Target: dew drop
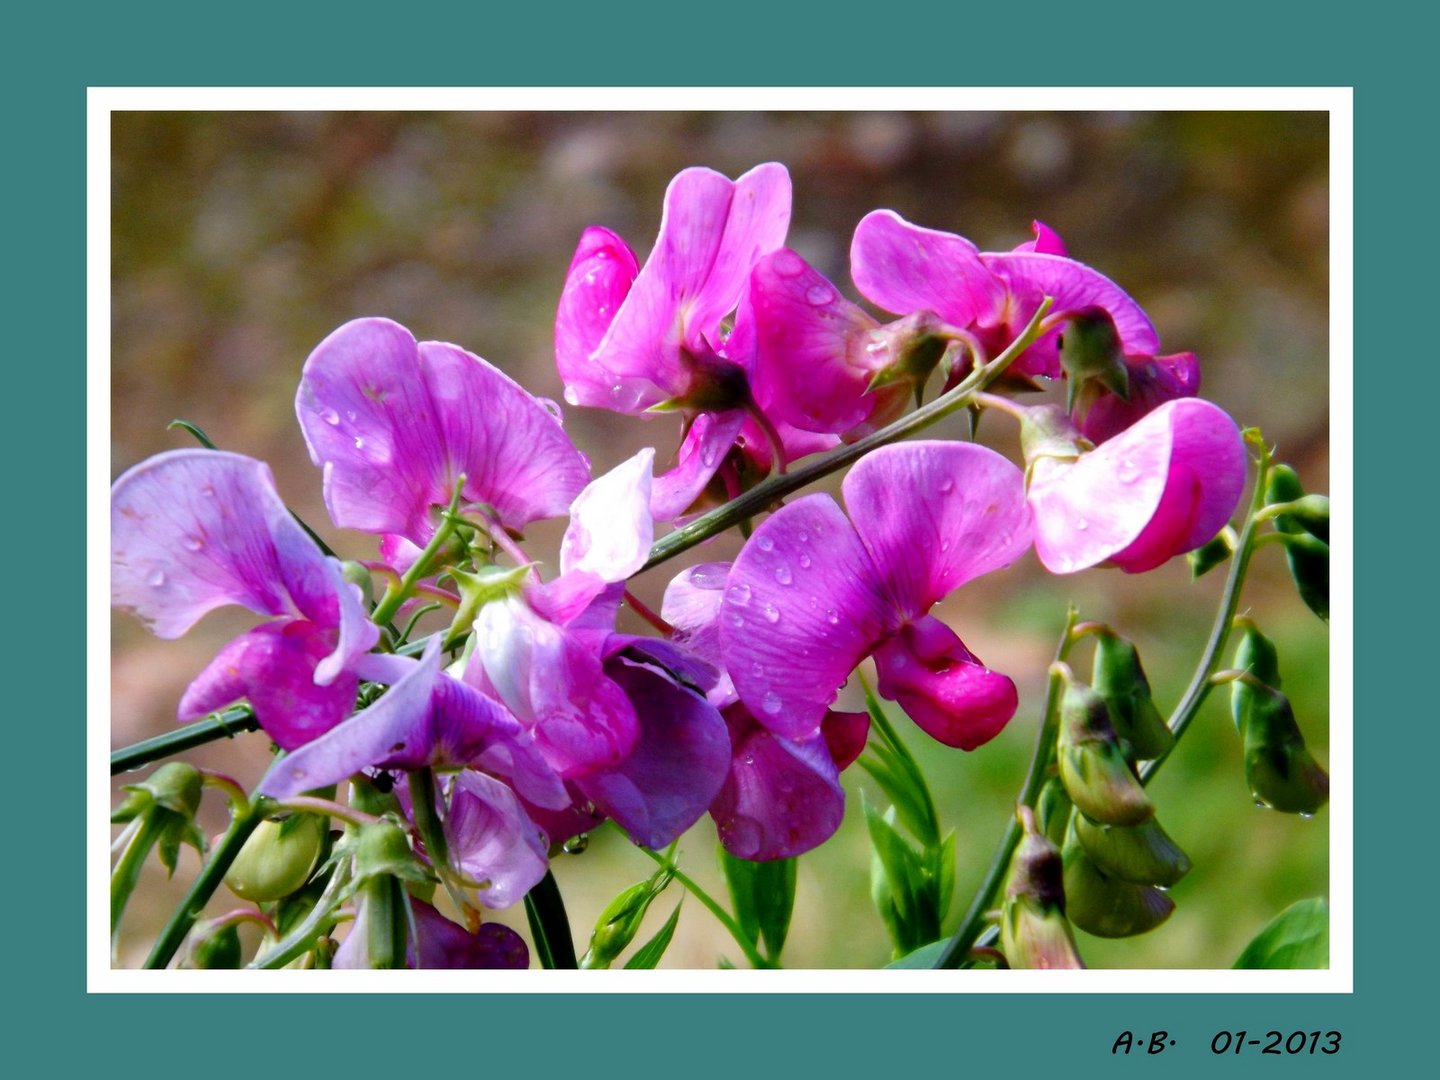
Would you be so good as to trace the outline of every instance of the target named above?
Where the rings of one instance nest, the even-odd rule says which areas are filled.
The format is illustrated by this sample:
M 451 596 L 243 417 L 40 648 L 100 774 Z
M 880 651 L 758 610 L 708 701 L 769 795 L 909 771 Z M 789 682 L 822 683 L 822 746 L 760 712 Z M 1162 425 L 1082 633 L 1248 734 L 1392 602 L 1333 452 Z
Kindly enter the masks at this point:
M 334 408 L 326 408 L 321 411 L 321 417 L 327 424 L 334 425 L 338 425 L 340 418 L 339 414 Z
M 1117 468 L 1117 476 L 1120 481 L 1125 484 L 1132 484 L 1138 479 L 1140 471 L 1138 466 L 1131 460 L 1127 459 L 1123 459 L 1119 464 Z
M 799 559 L 799 564 L 801 568 L 807 569 L 811 567 L 813 561 L 808 554 L 802 554 Z
M 568 403 L 575 406 L 580 405 L 579 396 L 576 390 L 572 387 L 566 386 L 563 392 L 563 396 Z
M 798 542 L 807 543 L 809 539 L 809 535 L 807 531 L 803 530 L 800 530 L 797 535 Z
M 815 306 L 822 306 L 831 302 L 834 298 L 834 292 L 828 286 L 821 284 L 811 285 L 806 294 L 806 298 L 809 303 Z
M 1088 529 L 1088 520 L 1081 518 L 1075 521 L 1074 526 L 1077 531 L 1084 531 Z
M 613 398 L 619 398 L 623 391 L 622 385 L 617 383 L 611 386 L 610 393 Z
M 743 763 L 748 766 L 753 766 L 755 762 L 754 754 L 747 753 L 743 759 Z
M 346 415 L 347 419 L 352 422 L 356 421 L 357 417 L 356 411 L 352 410 L 347 410 Z
M 788 585 L 792 584 L 793 578 L 792 573 L 788 567 L 781 565 L 775 569 L 774 574 L 776 581 L 783 585 Z
M 952 491 L 954 487 L 954 480 L 950 477 L 946 476 L 941 479 L 938 484 L 939 490 L 943 493 L 948 493 Z
M 755 541 L 760 550 L 767 552 L 774 550 L 774 541 L 768 536 L 763 535 L 758 537 Z
M 360 437 L 356 437 L 354 440 L 355 449 L 360 450 L 364 448 L 364 440 Z
M 589 836 L 585 833 L 581 833 L 564 842 L 561 849 L 567 854 L 579 854 L 585 851 L 589 845 Z
M 1313 819 L 1315 815 L 1313 812 L 1299 812 L 1298 817 L 1302 820 L 1308 821 Z
M 691 570 L 690 578 L 691 584 L 698 588 L 713 590 L 722 587 L 726 581 L 727 573 L 725 569 L 718 567 L 697 567 Z
M 747 584 L 741 583 L 737 583 L 729 588 L 727 592 L 727 599 L 733 604 L 742 606 L 748 604 L 751 598 L 752 592 L 751 588 Z
M 201 538 L 194 536 L 187 536 L 184 542 L 184 546 L 190 551 L 197 552 L 203 549 L 204 543 Z
M 827 610 L 826 615 L 826 621 L 831 625 L 838 625 L 839 621 L 839 617 L 838 612 L 832 608 Z
M 1169 891 L 1170 887 L 1165 885 L 1158 885 L 1158 884 L 1153 887 L 1159 892 L 1164 893 Z
M 744 626 L 744 618 L 738 613 L 731 613 L 729 617 L 729 621 L 732 626 L 739 628 Z
M 778 622 L 781 616 L 779 610 L 772 604 L 766 603 L 762 609 L 762 614 L 767 621 L 773 624 Z
M 164 585 L 166 580 L 165 574 L 161 570 L 156 570 L 148 577 L 147 582 L 150 586 L 158 588 Z
M 768 691 L 764 696 L 761 703 L 763 711 L 770 715 L 774 715 L 780 712 L 782 706 L 782 702 L 778 694 L 773 691 Z

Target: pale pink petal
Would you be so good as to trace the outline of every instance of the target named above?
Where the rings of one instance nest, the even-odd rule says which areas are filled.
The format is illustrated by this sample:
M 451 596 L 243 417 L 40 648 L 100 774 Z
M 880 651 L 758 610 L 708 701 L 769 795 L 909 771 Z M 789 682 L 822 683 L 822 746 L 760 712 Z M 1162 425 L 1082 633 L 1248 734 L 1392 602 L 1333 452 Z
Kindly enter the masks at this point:
M 922 615 L 940 599 L 969 580 L 1012 563 L 1030 546 L 1031 532 L 1022 471 L 995 452 L 972 443 L 921 441 L 889 445 L 871 452 L 852 468 L 842 487 L 848 512 L 878 571 L 879 584 L 906 618 Z
M 607 584 L 623 580 L 638 571 L 648 558 L 653 539 L 653 520 L 650 513 L 654 450 L 646 448 L 586 486 L 570 506 L 570 524 L 563 538 L 560 555 L 562 574 L 577 570 L 593 574 Z
M 480 883 L 472 891 L 481 904 L 492 909 L 506 908 L 521 899 L 548 871 L 548 847 L 539 829 L 528 817 L 516 795 L 504 784 L 472 769 L 457 774 L 449 793 L 449 803 L 444 825 L 453 862 L 470 880 Z
M 660 616 L 676 630 L 673 640 L 696 654 L 716 667 L 718 676 L 716 684 L 707 695 L 709 701 L 718 708 L 724 708 L 738 699 L 733 684 L 724 668 L 720 639 L 720 612 L 730 567 L 730 563 L 706 563 L 688 568 L 675 577 L 666 587 Z
M 889 209 L 869 213 L 857 226 L 851 249 L 852 277 L 861 294 L 883 309 L 901 315 L 928 309 L 956 326 L 994 325 L 1001 317 L 1007 295 L 1004 285 L 984 264 L 976 246 L 958 235 L 917 227 Z
M 777 512 L 757 528 L 733 564 L 723 602 L 720 634 L 725 665 L 741 698 L 764 726 L 790 739 L 808 738 L 818 733 L 827 709 L 857 663 L 900 624 L 898 616 L 879 586 L 875 567 L 851 524 L 830 497 L 818 494 L 802 498 Z

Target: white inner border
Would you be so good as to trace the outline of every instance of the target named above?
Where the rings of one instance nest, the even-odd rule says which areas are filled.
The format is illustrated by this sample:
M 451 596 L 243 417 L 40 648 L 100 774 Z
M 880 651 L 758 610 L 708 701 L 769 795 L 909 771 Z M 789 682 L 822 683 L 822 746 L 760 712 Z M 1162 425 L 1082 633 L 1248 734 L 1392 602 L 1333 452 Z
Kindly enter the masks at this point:
M 1353 203 L 1353 88 L 625 88 L 89 88 L 87 105 L 87 507 L 91 524 L 87 550 L 87 988 L 93 992 L 379 991 L 584 992 L 889 992 L 1018 993 L 1045 992 L 1353 993 Z M 108 615 L 111 358 L 111 116 L 114 111 L 416 110 L 651 111 L 661 101 L 668 111 L 822 110 L 827 111 L 1172 111 L 1193 110 L 1328 111 L 1330 118 L 1330 407 L 1332 528 L 1339 557 L 1332 562 L 1330 642 L 1330 846 L 1331 969 L 1324 971 L 1153 970 L 1138 978 L 1135 971 L 990 972 L 786 970 L 782 971 L 506 972 L 490 977 L 471 971 L 347 972 L 343 978 L 296 972 L 127 971 L 110 968 L 108 923 L 110 695 L 110 636 Z

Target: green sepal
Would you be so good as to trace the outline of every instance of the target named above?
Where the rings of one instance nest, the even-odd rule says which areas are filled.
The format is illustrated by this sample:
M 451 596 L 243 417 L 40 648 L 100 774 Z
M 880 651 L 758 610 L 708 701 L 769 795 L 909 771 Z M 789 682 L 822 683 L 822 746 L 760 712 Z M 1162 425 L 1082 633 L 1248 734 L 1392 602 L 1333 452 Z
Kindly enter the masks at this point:
M 1267 476 L 1265 491 L 1265 502 L 1267 506 L 1290 503 L 1302 498 L 1305 493 L 1296 471 L 1289 464 L 1279 463 L 1271 467 Z M 1292 533 L 1300 531 L 1301 527 L 1298 523 L 1290 520 L 1288 516 L 1283 515 L 1276 519 L 1276 525 L 1281 531 Z
M 1153 815 L 1154 808 L 1125 757 L 1110 721 L 1105 701 L 1094 689 L 1075 681 L 1067 668 L 1057 747 L 1060 777 L 1068 794 L 1078 808 L 1094 820 L 1110 824 L 1137 825 Z
M 1231 530 L 1226 526 L 1212 540 L 1187 554 L 1192 581 L 1198 579 L 1230 558 L 1234 551 L 1234 536 Z
M 1047 780 L 1036 803 L 1036 818 L 1040 831 L 1057 847 L 1063 844 L 1067 830 L 1073 804 L 1060 779 L 1056 776 Z
M 389 876 L 407 881 L 428 882 L 434 878 L 421 864 L 412 850 L 404 830 L 392 820 L 382 819 L 359 827 L 353 848 L 355 882 L 362 885 L 378 877 Z
M 124 785 L 123 789 L 133 794 L 112 816 L 112 823 L 121 823 L 131 820 L 150 805 L 178 814 L 187 819 L 193 819 L 200 805 L 203 786 L 203 775 L 192 765 L 178 761 L 164 764 L 142 782 Z
M 797 884 L 798 861 L 794 858 L 757 862 L 736 858 L 721 846 L 719 855 L 738 923 L 752 942 L 763 942 L 769 959 L 774 960 L 780 956 L 792 918 Z
M 1289 701 L 1282 692 L 1268 688 L 1253 688 L 1255 693 L 1248 715 L 1244 738 L 1244 755 L 1246 779 L 1255 800 L 1267 807 L 1283 812 L 1309 815 L 1315 813 L 1328 802 L 1329 777 L 1308 750 L 1294 717 Z
M 872 899 L 891 936 L 896 957 L 904 955 L 921 945 L 938 939 L 940 934 L 934 894 L 927 887 L 927 876 L 921 856 L 905 840 L 895 828 L 893 807 L 882 815 L 865 800 L 862 792 L 862 804 L 873 847 L 871 882 Z
M 678 903 L 658 933 L 639 948 L 627 961 L 624 966 L 625 970 L 655 969 L 674 936 L 684 898 Z
M 1111 316 L 1101 308 L 1093 307 L 1076 313 L 1070 319 L 1059 339 L 1060 362 L 1067 378 L 1066 413 L 1073 413 L 1081 390 L 1091 383 L 1099 383 L 1123 399 L 1129 398 L 1128 372 L 1119 335 Z
M 452 567 L 446 572 L 454 579 L 460 597 L 460 602 L 446 635 L 447 642 L 457 643 L 470 630 L 477 615 L 484 606 L 519 593 L 535 564 L 530 564 L 509 568 L 491 565 L 481 567 L 472 573 Z
M 217 970 L 233 970 L 241 968 L 243 959 L 241 943 L 236 925 L 232 923 L 224 926 L 205 937 L 194 945 L 190 954 L 189 966 L 194 969 Z
M 664 866 L 648 879 L 634 884 L 621 892 L 608 904 L 597 919 L 590 941 L 589 949 L 579 963 L 581 968 L 607 968 L 634 939 L 653 900 L 668 886 L 674 875 L 674 869 Z
M 1289 535 L 1284 545 L 1289 569 L 1298 593 L 1303 601 L 1317 617 L 1327 622 L 1329 617 L 1329 600 L 1330 564 L 1328 544 L 1310 535 Z
M 1072 829 L 1064 850 L 1064 887 L 1066 899 L 1066 914 L 1073 925 L 1096 936 L 1114 938 L 1134 936 L 1150 931 L 1168 919 L 1176 905 L 1164 892 L 1154 886 L 1135 884 L 1106 874 L 1089 858 Z
M 1086 853 L 1100 869 L 1115 878 L 1137 884 L 1171 887 L 1184 877 L 1191 867 L 1189 858 L 1154 818 L 1137 826 L 1110 826 L 1092 822 L 1082 814 L 1076 817 L 1076 835 Z
M 872 741 L 857 762 L 876 782 L 895 808 L 899 819 L 911 833 L 924 843 L 933 836 L 934 829 L 922 794 L 915 789 L 912 775 L 903 759 L 878 741 Z
M 1092 673 L 1093 688 L 1105 701 L 1116 735 L 1129 746 L 1130 757 L 1135 760 L 1152 760 L 1165 756 L 1174 745 L 1174 736 L 1153 703 L 1150 685 L 1133 642 L 1112 633 L 1100 633 L 1097 637 Z
M 197 824 L 192 821 L 185 821 L 175 814 L 158 837 L 156 847 L 158 859 L 167 872 L 167 876 L 173 876 L 178 863 L 179 848 L 183 844 L 187 844 L 200 854 L 204 856 L 208 846 L 207 838 Z
M 1324 969 L 1329 967 L 1329 914 L 1327 902 L 1321 897 L 1296 902 L 1272 919 L 1247 945 L 1233 965 L 1234 969 Z
M 361 563 L 347 559 L 341 563 L 342 575 L 347 582 L 358 587 L 366 603 L 373 606 L 375 599 L 373 578 L 369 570 Z
M 227 888 L 239 898 L 257 903 L 279 900 L 301 889 L 309 879 L 319 859 L 328 824 L 323 816 L 306 813 L 293 813 L 281 819 L 268 819 L 260 823 L 246 841 L 224 878 Z

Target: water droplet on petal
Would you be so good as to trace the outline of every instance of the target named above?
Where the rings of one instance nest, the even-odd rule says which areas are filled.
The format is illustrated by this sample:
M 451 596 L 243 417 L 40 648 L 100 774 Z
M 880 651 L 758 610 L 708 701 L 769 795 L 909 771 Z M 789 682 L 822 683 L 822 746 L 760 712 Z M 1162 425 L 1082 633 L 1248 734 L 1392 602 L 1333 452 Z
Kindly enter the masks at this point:
M 763 663 L 757 661 L 751 665 L 753 674 L 759 677 L 764 675 L 765 671 Z
M 782 705 L 781 699 L 777 693 L 773 691 L 767 691 L 763 698 L 761 703 L 763 711 L 770 715 L 774 715 L 780 712 Z
M 164 585 L 166 580 L 165 574 L 159 570 L 155 570 L 147 579 L 147 583 L 152 587 L 158 588 Z
M 357 414 L 355 410 L 347 410 L 346 415 L 347 419 L 352 422 L 356 421 L 357 417 Z
M 354 445 L 357 450 L 360 450 L 364 448 L 364 440 L 360 437 L 356 437 L 354 440 Z
M 812 564 L 812 560 L 810 556 L 806 554 L 802 554 L 799 559 L 799 564 L 801 568 L 808 569 Z
M 765 619 L 772 624 L 778 622 L 781 616 L 779 610 L 772 604 L 766 603 L 762 609 L 762 613 Z
M 954 487 L 954 480 L 950 477 L 946 476 L 941 479 L 938 484 L 939 490 L 943 493 L 948 493 L 952 491 Z
M 730 624 L 735 627 L 739 628 L 744 626 L 744 617 L 738 613 L 731 613 L 729 617 Z
M 197 552 L 203 549 L 204 543 L 201 538 L 194 536 L 187 536 L 184 542 L 184 546 L 189 550 L 193 552 Z
M 1080 518 L 1075 521 L 1074 526 L 1077 531 L 1085 531 L 1088 527 L 1088 522 L 1085 518 Z
M 750 587 L 743 583 L 737 583 L 729 588 L 727 592 L 727 599 L 734 604 L 743 606 L 748 603 L 751 598 L 752 592 Z
M 563 396 L 569 404 L 578 406 L 580 402 L 578 392 L 572 387 L 566 386 L 563 392 Z
M 815 306 L 822 306 L 831 302 L 836 294 L 828 286 L 821 284 L 814 284 L 806 291 L 806 298 L 809 303 Z
M 1122 459 L 1117 466 L 1117 476 L 1120 481 L 1125 484 L 1132 484 L 1138 479 L 1140 471 L 1138 466 L 1131 460 L 1127 459 Z
M 839 619 L 838 612 L 832 608 L 827 610 L 825 618 L 830 625 L 838 625 Z
M 748 766 L 753 766 L 755 762 L 754 754 L 747 753 L 743 759 L 743 763 Z
M 760 550 L 767 552 L 774 550 L 774 541 L 767 535 L 758 536 L 755 541 Z
M 774 574 L 776 581 L 783 585 L 790 585 L 793 580 L 792 573 L 787 566 L 781 565 L 775 569 Z
M 328 425 L 338 425 L 340 418 L 338 411 L 332 408 L 325 408 L 320 412 L 321 417 Z
M 809 541 L 809 534 L 804 530 L 800 530 L 797 535 L 798 542 L 805 543 Z

